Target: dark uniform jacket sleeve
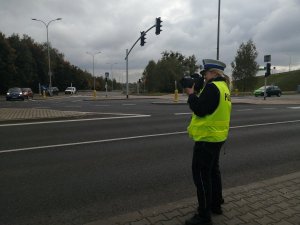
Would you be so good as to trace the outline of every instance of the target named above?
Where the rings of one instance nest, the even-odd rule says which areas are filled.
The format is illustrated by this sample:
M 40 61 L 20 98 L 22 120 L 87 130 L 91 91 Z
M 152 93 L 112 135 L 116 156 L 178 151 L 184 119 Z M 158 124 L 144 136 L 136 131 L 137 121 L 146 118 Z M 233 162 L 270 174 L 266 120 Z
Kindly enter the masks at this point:
M 199 97 L 195 94 L 193 94 L 189 95 L 188 99 L 188 103 L 190 108 L 197 116 L 202 117 L 207 116 L 205 115 L 212 114 L 217 108 L 219 103 L 220 93 L 218 88 L 213 83 L 209 82 L 205 86 Z M 214 81 L 223 81 L 222 77 L 219 79 Z

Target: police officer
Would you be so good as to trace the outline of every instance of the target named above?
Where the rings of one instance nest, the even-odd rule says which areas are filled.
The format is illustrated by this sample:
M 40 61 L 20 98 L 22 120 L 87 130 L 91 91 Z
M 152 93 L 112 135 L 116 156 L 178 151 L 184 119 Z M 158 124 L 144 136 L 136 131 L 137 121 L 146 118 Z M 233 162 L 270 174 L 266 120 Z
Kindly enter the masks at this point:
M 205 86 L 198 97 L 194 92 L 194 87 L 190 88 L 185 88 L 185 92 L 189 95 L 188 100 L 189 107 L 193 112 L 192 118 L 188 128 L 189 136 L 195 141 L 192 163 L 192 171 L 194 183 L 197 189 L 198 207 L 198 212 L 190 219 L 186 221 L 186 225 L 208 225 L 212 224 L 211 213 L 222 214 L 221 204 L 223 203 L 221 177 L 219 166 L 219 158 L 221 148 L 227 138 L 229 129 L 231 106 L 230 92 L 223 73 L 226 66 L 223 62 L 211 59 L 203 59 L 204 68 L 200 73 L 204 76 L 205 82 Z

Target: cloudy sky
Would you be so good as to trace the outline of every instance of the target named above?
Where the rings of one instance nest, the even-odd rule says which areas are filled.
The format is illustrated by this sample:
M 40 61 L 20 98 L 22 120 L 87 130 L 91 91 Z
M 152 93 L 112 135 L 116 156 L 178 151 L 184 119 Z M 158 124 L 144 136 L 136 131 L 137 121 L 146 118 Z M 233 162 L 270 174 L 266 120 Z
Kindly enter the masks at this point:
M 95 53 L 101 51 L 100 54 L 95 55 L 95 76 L 103 76 L 105 72 L 112 72 L 114 78 L 121 82 L 126 82 L 126 72 L 125 55 L 126 49 L 130 49 L 135 42 L 139 38 L 140 32 L 146 30 L 155 24 L 155 17 L 162 17 L 162 31 L 160 35 L 155 35 L 155 28 L 148 32 L 145 46 L 141 47 L 138 43 L 129 55 L 129 81 L 137 81 L 149 61 L 160 59 L 163 51 L 177 51 L 186 56 L 195 55 L 200 65 L 203 58 L 216 58 L 217 42 L 218 0 L 105 0 L 0 0 L 0 31 L 8 37 L 14 33 L 21 35 L 26 34 L 39 43 L 46 42 L 46 27 L 41 22 L 30 20 L 34 17 L 47 23 L 57 17 L 63 20 L 51 22 L 49 26 L 49 40 L 52 46 L 60 51 L 70 63 L 82 69 L 92 73 L 92 56 L 86 52 Z M 292 70 L 300 68 L 300 0 L 221 0 L 220 47 L 220 59 L 227 64 L 226 72 L 230 74 L 232 69 L 229 64 L 234 60 L 237 50 L 241 43 L 246 43 L 249 39 L 253 40 L 259 53 L 257 62 L 264 67 L 264 55 L 272 55 L 272 67 L 277 67 L 275 72 Z

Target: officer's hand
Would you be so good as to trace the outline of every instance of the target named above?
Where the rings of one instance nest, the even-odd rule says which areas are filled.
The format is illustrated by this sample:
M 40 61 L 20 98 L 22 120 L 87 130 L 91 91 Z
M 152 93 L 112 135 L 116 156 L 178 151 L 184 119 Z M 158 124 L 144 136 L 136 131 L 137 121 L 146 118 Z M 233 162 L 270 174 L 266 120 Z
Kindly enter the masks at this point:
M 190 88 L 185 88 L 184 90 L 187 95 L 189 95 L 194 93 L 194 86 L 196 84 L 193 84 L 193 86 Z

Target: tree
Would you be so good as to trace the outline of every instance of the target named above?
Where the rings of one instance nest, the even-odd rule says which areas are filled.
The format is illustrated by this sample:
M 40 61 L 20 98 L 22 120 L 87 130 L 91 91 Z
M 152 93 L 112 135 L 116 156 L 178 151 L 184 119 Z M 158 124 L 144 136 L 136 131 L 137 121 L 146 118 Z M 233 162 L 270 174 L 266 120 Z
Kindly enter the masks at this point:
M 17 86 L 22 87 L 31 87 L 35 92 L 39 91 L 39 84 L 48 86 L 49 85 L 47 43 L 41 44 L 34 43 L 36 42 L 25 34 L 21 39 L 18 34 L 14 34 L 7 38 L 6 38 L 4 34 L 0 32 L 0 93 L 3 94 L 8 90 L 6 89 Z M 64 55 L 54 48 L 50 46 L 52 80 L 53 86 L 57 86 L 60 90 L 63 90 L 71 84 L 71 83 L 79 89 L 93 89 L 93 78 L 91 74 L 86 71 L 84 71 L 64 59 Z M 104 90 L 104 82 L 103 78 L 96 78 L 96 90 Z M 114 87 L 119 86 L 114 79 Z
M 8 86 L 13 86 L 13 79 L 16 75 L 16 68 L 14 63 L 15 63 L 16 56 L 15 51 L 10 45 L 8 41 L 5 37 L 5 35 L 0 32 L 0 93 L 5 93 L 6 90 L 7 92 Z
M 156 64 L 154 60 L 150 60 L 143 73 L 143 76 L 142 80 L 144 80 L 146 87 L 150 92 L 155 91 L 155 82 L 157 78 L 155 76 L 155 72 Z
M 9 39 L 10 42 L 12 47 L 16 50 L 17 56 L 15 62 L 16 69 L 17 71 L 17 75 L 15 81 L 14 80 L 15 85 L 23 87 L 32 87 L 36 86 L 36 82 L 38 78 L 36 67 L 35 59 L 33 57 L 30 46 L 32 45 L 33 41 L 31 38 L 24 34 L 22 39 L 20 39 L 18 35 L 12 35 Z
M 237 51 L 237 55 L 235 56 L 235 60 L 231 63 L 232 69 L 233 67 L 232 78 L 234 83 L 234 87 L 243 91 L 247 91 L 252 90 L 255 84 L 255 79 L 254 78 L 258 70 L 259 66 L 256 61 L 255 61 L 258 55 L 258 53 L 256 49 L 256 47 L 252 40 L 250 39 L 246 44 L 242 43 Z
M 199 68 L 196 64 L 197 61 L 194 55 L 187 57 L 184 56 L 180 53 L 171 51 L 170 53 L 166 51 L 162 53 L 162 57 L 156 64 L 152 59 L 148 64 L 144 71 L 142 80 L 145 81 L 146 88 L 151 92 L 173 92 L 175 87 L 173 82 L 178 81 L 182 78 L 184 74 L 189 73 L 187 74 L 191 75 Z

